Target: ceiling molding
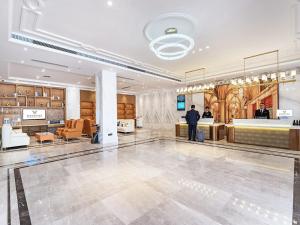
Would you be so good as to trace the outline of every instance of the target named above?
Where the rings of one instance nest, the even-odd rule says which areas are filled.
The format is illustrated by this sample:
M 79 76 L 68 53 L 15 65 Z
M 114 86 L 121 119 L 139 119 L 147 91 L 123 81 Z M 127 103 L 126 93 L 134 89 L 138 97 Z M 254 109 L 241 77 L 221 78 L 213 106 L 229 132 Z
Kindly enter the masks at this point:
M 143 68 L 168 75 L 177 78 L 182 78 L 184 75 L 174 73 L 170 71 L 150 65 L 146 63 L 117 54 L 94 46 L 59 35 L 39 28 L 40 19 L 43 15 L 43 10 L 46 6 L 45 0 L 24 0 L 21 10 L 21 15 L 16 18 L 20 18 L 19 23 L 19 32 L 20 32 L 35 36 L 42 39 L 46 39 L 48 41 L 56 42 L 70 46 L 77 49 L 89 52 L 125 63 L 129 63 Z
M 12 76 L 8 76 L 8 79 L 5 79 L 5 82 L 15 83 L 22 84 L 41 85 L 55 87 L 64 87 L 62 88 L 71 87 L 78 87 L 81 89 L 90 90 L 94 90 L 95 88 L 95 87 L 83 85 L 73 84 L 58 82 L 50 81 L 46 81 L 33 79 L 29 79 L 18 77 Z
M 70 48 L 78 49 L 107 57 L 121 62 L 125 62 L 136 66 L 137 67 L 145 68 L 169 76 L 174 76 L 184 81 L 184 75 L 172 73 L 166 69 L 160 68 L 129 58 L 125 56 L 116 54 L 112 52 L 104 50 L 67 37 L 59 35 L 59 32 L 54 33 L 44 29 L 41 29 L 41 25 L 45 15 L 45 9 L 47 9 L 49 0 L 15 0 L 10 5 L 12 13 L 17 11 L 12 8 L 15 6 L 21 7 L 18 12 L 11 16 L 10 21 L 14 21 L 16 32 L 25 33 L 29 36 L 36 37 L 36 39 L 45 40 L 50 43 L 56 44 L 60 43 L 62 45 L 70 46 Z M 231 73 L 233 76 L 240 72 L 242 66 L 239 60 L 235 58 L 232 62 L 228 63 L 224 67 L 222 64 L 208 68 L 205 77 L 211 79 L 221 79 Z M 291 46 L 291 51 L 298 49 L 298 58 L 300 53 L 300 1 L 296 0 L 291 8 L 290 18 L 292 22 L 293 30 L 292 32 L 295 46 Z M 282 60 L 287 61 L 286 56 L 290 57 L 290 52 L 282 52 L 281 57 Z M 202 76 L 197 76 L 186 80 L 190 82 L 202 79 Z

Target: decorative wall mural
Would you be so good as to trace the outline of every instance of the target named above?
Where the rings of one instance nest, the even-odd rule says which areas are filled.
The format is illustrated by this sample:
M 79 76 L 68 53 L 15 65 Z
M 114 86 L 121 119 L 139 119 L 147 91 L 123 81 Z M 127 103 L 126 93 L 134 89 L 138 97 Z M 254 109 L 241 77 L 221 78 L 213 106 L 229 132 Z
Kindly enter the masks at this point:
M 232 85 L 221 85 L 216 87 L 212 92 L 208 92 L 204 94 L 204 100 L 205 106 L 209 106 L 212 112 L 216 122 L 223 122 L 227 123 L 231 122 L 233 118 L 247 118 L 249 119 L 254 118 L 255 110 L 259 108 L 260 103 L 264 103 L 270 112 L 270 118 L 276 118 L 276 111 L 278 107 L 278 85 L 273 84 L 268 86 L 263 86 L 259 85 L 246 87 L 239 87 Z

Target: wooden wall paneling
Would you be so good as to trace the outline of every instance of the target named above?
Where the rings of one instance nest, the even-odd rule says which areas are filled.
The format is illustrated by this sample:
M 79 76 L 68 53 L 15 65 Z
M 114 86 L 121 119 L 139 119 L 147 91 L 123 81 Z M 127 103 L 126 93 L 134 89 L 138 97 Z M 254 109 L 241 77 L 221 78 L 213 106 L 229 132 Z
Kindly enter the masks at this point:
M 95 120 L 96 118 L 96 107 L 95 109 L 96 101 L 96 96 L 95 91 L 80 90 L 80 117 L 84 119 L 90 119 Z
M 118 119 L 135 119 L 136 117 L 136 109 L 135 111 L 136 105 L 136 96 L 132 95 L 117 94 L 118 112 Z
M 300 130 L 298 129 L 290 129 L 289 134 L 289 149 L 299 151 L 300 149 Z
M 234 134 L 234 127 L 227 127 L 227 142 L 232 143 L 236 142 L 235 141 Z
M 176 137 L 180 137 L 180 125 L 179 124 L 175 124 L 175 131 Z

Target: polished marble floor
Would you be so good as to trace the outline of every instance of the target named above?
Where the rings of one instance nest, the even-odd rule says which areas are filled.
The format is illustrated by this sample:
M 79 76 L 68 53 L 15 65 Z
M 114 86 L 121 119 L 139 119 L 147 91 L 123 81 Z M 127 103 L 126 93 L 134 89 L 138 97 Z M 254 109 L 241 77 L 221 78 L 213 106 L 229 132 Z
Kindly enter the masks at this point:
M 158 134 L 145 133 L 138 135 L 128 135 L 120 136 L 120 143 L 130 143 L 120 148 L 112 147 L 98 151 L 91 152 L 87 151 L 74 157 L 52 158 L 53 152 L 67 155 L 72 152 L 90 148 L 89 143 L 77 143 L 66 145 L 43 148 L 41 153 L 33 152 L 38 150 L 28 150 L 26 154 L 37 154 L 41 160 L 35 162 L 29 161 L 19 165 L 19 169 L 10 169 L 8 178 L 6 169 L 1 168 L 0 179 L 0 210 L 6 211 L 8 202 L 10 202 L 10 213 L 3 213 L 0 220 L 0 224 L 5 224 L 8 216 L 11 220 L 11 224 L 54 225 L 112 225 L 116 224 L 147 225 L 274 225 L 292 224 L 293 204 L 294 158 L 232 150 L 211 145 L 186 143 L 176 140 L 162 140 L 148 139 Z M 18 162 L 27 156 L 19 156 L 19 158 L 6 159 L 5 163 Z M 9 178 L 9 196 L 4 194 L 7 189 L 7 182 Z M 26 201 L 26 207 L 24 207 L 24 196 Z

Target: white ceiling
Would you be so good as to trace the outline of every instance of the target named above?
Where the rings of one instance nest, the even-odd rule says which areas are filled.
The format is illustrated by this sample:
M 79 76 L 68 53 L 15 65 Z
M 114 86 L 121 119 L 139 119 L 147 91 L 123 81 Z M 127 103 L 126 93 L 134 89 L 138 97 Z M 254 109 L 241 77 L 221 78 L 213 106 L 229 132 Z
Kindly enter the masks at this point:
M 83 1 L 65 0 L 16 0 L 12 1 L 4 0 L 0 9 L 0 58 L 0 71 L 14 77 L 17 75 L 31 77 L 30 73 L 16 73 L 22 65 L 17 64 L 24 60 L 24 64 L 40 68 L 45 67 L 54 71 L 63 71 L 73 82 L 77 82 L 78 74 L 88 77 L 103 69 L 111 69 L 109 66 L 83 60 L 80 64 L 76 58 L 30 47 L 26 53 L 20 45 L 6 41 L 10 32 L 20 32 L 38 38 L 86 51 L 95 52 L 123 57 L 127 60 L 131 59 L 158 68 L 176 73 L 180 77 L 184 72 L 205 66 L 207 74 L 217 74 L 242 68 L 242 59 L 247 56 L 276 49 L 280 50 L 280 61 L 300 59 L 300 55 L 297 45 L 298 41 L 295 32 L 295 8 L 296 0 L 209 0 L 154 0 L 150 1 L 142 0 L 112 0 L 114 6 L 108 7 L 105 0 L 87 0 Z M 196 43 L 195 54 L 191 53 L 185 58 L 174 62 L 160 60 L 149 50 L 148 43 L 143 33 L 144 26 L 149 22 L 162 14 L 176 12 L 188 14 L 196 20 L 196 32 L 194 38 Z M 141 82 L 148 85 L 147 89 L 153 89 L 165 85 L 165 87 L 173 86 L 175 82 L 169 82 L 144 75 L 114 68 L 121 76 L 132 77 L 136 80 L 142 79 L 129 91 L 141 91 Z M 34 63 L 31 59 L 36 59 L 50 62 L 65 65 L 68 68 L 55 67 L 47 67 L 38 63 Z M 26 16 L 22 9 L 25 5 L 33 8 L 32 12 Z M 10 71 L 7 63 L 12 63 Z M 71 69 L 71 73 L 66 72 L 67 68 Z M 205 46 L 211 46 L 207 50 Z M 118 84 L 120 89 L 122 84 Z M 199 52 L 200 47 L 203 51 Z
M 81 74 L 59 70 L 51 69 L 49 67 L 31 66 L 19 63 L 9 63 L 8 66 L 10 75 L 6 77 L 1 77 L 11 81 L 16 82 L 24 82 L 26 83 L 31 82 L 42 83 L 48 85 L 71 86 L 77 86 L 83 89 L 89 89 L 93 90 L 95 87 L 95 78 L 93 74 L 89 76 Z M 148 90 L 155 90 L 164 88 L 177 87 L 177 83 L 170 83 L 169 81 L 162 79 L 148 76 L 144 76 L 130 72 L 124 73 L 123 71 L 119 71 L 117 75 L 117 87 L 119 92 L 126 93 L 131 93 L 142 92 Z

